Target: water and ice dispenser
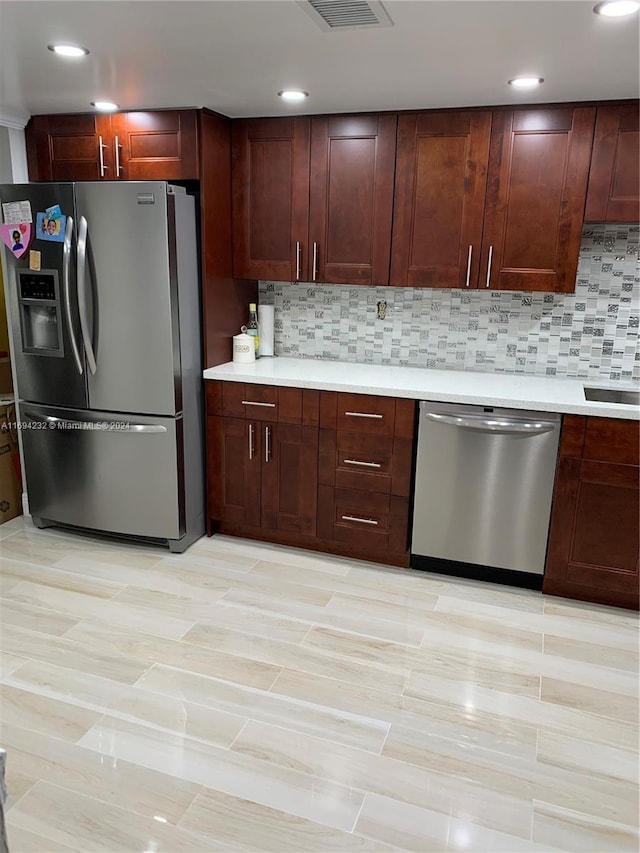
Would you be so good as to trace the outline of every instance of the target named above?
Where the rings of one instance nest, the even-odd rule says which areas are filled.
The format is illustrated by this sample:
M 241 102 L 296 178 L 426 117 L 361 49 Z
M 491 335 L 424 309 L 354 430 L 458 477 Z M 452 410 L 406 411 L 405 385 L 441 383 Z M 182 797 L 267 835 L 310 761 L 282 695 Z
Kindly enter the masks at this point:
M 60 296 L 57 270 L 44 270 L 36 272 L 26 271 L 18 271 L 18 296 L 23 352 L 45 356 L 64 357 Z

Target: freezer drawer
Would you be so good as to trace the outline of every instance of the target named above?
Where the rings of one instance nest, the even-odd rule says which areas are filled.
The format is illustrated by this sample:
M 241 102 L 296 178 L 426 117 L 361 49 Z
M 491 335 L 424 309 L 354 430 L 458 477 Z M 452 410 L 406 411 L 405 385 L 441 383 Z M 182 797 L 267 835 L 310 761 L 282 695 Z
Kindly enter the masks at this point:
M 178 540 L 184 533 L 184 505 L 182 419 L 149 417 L 139 415 L 114 418 L 112 414 L 45 407 L 24 403 L 21 412 L 24 423 L 29 426 L 22 431 L 29 503 L 32 515 L 58 523 L 129 535 Z

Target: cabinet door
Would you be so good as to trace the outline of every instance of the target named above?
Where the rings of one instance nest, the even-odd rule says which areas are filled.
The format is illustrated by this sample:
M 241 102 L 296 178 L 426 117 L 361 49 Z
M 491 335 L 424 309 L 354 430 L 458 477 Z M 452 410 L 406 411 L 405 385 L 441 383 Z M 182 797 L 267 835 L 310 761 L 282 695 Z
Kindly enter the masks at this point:
M 232 163 L 234 276 L 238 278 L 271 279 L 282 281 L 308 280 L 309 148 L 309 120 L 301 118 L 237 120 L 232 127 Z
M 556 485 L 543 592 L 620 606 L 638 608 L 638 555 L 640 544 L 638 531 L 640 467 L 614 464 L 565 457 L 560 460 Z
M 311 123 L 311 161 L 309 231 L 311 280 L 332 283 L 375 285 L 388 285 L 389 277 L 396 129 L 396 115 L 314 117 Z
M 262 478 L 262 525 L 264 529 L 291 532 L 315 536 L 316 526 L 318 448 L 318 428 L 280 423 L 276 424 L 260 423 Z
M 261 517 L 260 506 L 260 435 L 257 422 L 225 417 L 207 417 L 208 518 L 224 522 L 232 526 L 259 526 Z
M 31 181 L 94 181 L 115 178 L 114 154 L 111 138 L 111 116 L 95 114 L 33 116 L 26 129 L 29 177 Z
M 593 222 L 639 222 L 640 216 L 640 141 L 638 104 L 633 105 L 613 106 L 598 108 L 586 206 L 585 220 Z
M 197 125 L 197 112 L 193 110 L 162 110 L 139 112 L 122 112 L 113 116 L 113 141 L 116 158 L 116 177 L 127 180 L 185 180 L 198 178 Z
M 595 116 L 595 108 L 532 109 L 494 112 L 492 129 L 482 254 L 479 286 L 504 290 L 574 292 L 580 244 Z
M 474 286 L 478 278 L 487 167 L 492 113 L 468 111 L 400 115 L 399 119 L 394 220 L 390 284 L 444 288 Z

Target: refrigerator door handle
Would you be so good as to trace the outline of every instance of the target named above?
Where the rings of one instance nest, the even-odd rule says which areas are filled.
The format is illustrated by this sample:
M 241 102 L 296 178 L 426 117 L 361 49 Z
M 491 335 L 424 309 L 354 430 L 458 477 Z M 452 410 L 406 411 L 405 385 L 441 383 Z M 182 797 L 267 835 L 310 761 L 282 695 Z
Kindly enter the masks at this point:
M 71 346 L 75 364 L 79 374 L 83 375 L 83 368 L 81 356 L 76 338 L 71 309 L 70 292 L 70 264 L 71 248 L 73 232 L 73 218 L 70 216 L 67 217 L 65 234 L 63 246 L 63 263 L 62 267 L 63 279 L 63 296 Z
M 77 278 L 78 300 L 81 330 L 89 368 L 91 374 L 95 375 L 97 367 L 91 339 L 91 335 L 87 313 L 86 284 L 86 258 L 88 227 L 87 219 L 81 215 L 80 220 L 77 248 Z
M 167 433 L 166 427 L 159 424 L 138 424 L 120 421 L 84 421 L 38 414 L 30 411 L 24 411 L 25 417 L 37 423 L 46 424 L 49 429 L 93 429 L 99 431 L 112 431 L 128 433 Z

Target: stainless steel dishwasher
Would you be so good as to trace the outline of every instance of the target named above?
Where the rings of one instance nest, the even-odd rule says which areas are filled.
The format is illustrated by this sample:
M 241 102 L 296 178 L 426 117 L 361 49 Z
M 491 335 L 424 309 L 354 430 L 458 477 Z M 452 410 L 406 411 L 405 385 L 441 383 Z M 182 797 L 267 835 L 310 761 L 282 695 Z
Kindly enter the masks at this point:
M 561 415 L 472 405 L 421 402 L 420 407 L 411 563 L 412 567 L 540 588 L 544 568 L 560 430 Z

